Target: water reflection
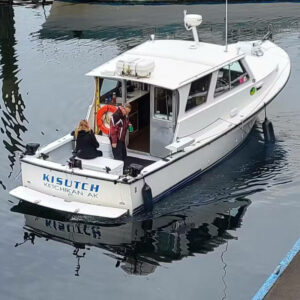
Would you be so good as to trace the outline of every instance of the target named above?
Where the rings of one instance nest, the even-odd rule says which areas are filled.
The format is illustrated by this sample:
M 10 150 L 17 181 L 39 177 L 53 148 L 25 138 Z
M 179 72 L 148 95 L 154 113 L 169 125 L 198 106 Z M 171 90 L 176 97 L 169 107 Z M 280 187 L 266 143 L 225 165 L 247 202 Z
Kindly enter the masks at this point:
M 204 20 L 203 24 L 199 27 L 199 37 L 203 40 L 221 43 L 224 39 L 224 4 L 178 5 L 163 5 L 159 6 L 151 5 L 124 5 L 120 6 L 95 3 L 89 4 L 69 4 L 63 1 L 54 1 L 49 16 L 38 33 L 38 37 L 42 39 L 89 39 L 114 40 L 122 50 L 126 49 L 126 44 L 134 45 L 148 38 L 151 33 L 155 33 L 157 37 L 172 38 L 191 38 L 184 28 L 182 22 L 184 9 L 196 13 L 202 13 Z M 297 4 L 274 3 L 271 8 L 267 3 L 247 3 L 230 5 L 229 18 L 229 41 L 233 42 L 240 39 L 251 39 L 260 38 L 270 29 L 277 33 L 287 30 L 299 30 L 300 20 Z M 282 8 L 285 12 L 284 18 L 282 14 Z
M 11 210 L 24 214 L 25 218 L 25 239 L 32 243 L 36 237 L 50 239 L 73 246 L 77 263 L 75 275 L 79 275 L 80 261 L 85 258 L 90 246 L 108 250 L 104 253 L 114 259 L 115 266 L 130 274 L 145 275 L 152 273 L 163 263 L 170 263 L 198 253 L 203 254 L 214 251 L 217 247 L 237 237 L 233 232 L 242 225 L 242 219 L 248 207 L 251 203 L 249 199 L 250 195 L 264 190 L 267 185 L 280 183 L 280 175 L 284 173 L 287 166 L 286 153 L 278 143 L 272 146 L 267 146 L 261 141 L 260 132 L 257 128 L 251 135 L 244 147 L 232 157 L 176 193 L 174 193 L 156 205 L 152 215 L 142 215 L 132 218 L 121 219 L 117 222 L 106 222 L 91 218 L 80 218 L 52 211 L 21 202 Z M 224 277 L 226 274 L 226 264 L 221 253 L 221 259 L 224 265 Z M 225 278 L 223 279 L 226 289 Z
M 212 251 L 227 240 L 235 238 L 229 231 L 234 230 L 240 226 L 242 217 L 251 201 L 245 198 L 241 198 L 234 201 L 222 201 L 218 203 L 186 210 L 178 214 L 171 214 L 152 219 L 137 221 L 132 220 L 121 224 L 91 224 L 65 221 L 62 215 L 56 215 L 46 210 L 39 209 L 43 216 L 32 210 L 35 215 L 25 214 L 25 232 L 24 241 L 28 240 L 34 243 L 34 238 L 45 238 L 72 245 L 75 249 L 73 253 L 76 257 L 84 257 L 88 247 L 93 246 L 108 250 L 105 254 L 116 260 L 115 264 L 127 273 L 139 275 L 147 275 L 155 271 L 159 263 L 169 263 L 197 253 L 205 254 Z M 12 210 L 27 213 L 33 208 L 29 205 L 22 203 Z M 79 249 L 86 249 L 79 254 Z M 44 213 L 48 213 L 47 218 Z
M 24 145 L 23 144 L 21 135 L 26 131 L 26 127 L 23 125 L 26 120 L 24 114 L 25 104 L 19 91 L 19 85 L 20 81 L 17 76 L 19 69 L 17 63 L 17 56 L 15 48 L 16 44 L 15 33 L 14 11 L 12 6 L 0 6 L 0 61 L 1 67 L 0 80 L 2 80 L 2 100 L 0 105 L 1 109 L 1 118 L 2 124 L 0 129 L 3 136 L 3 143 L 6 149 L 9 153 L 8 157 L 10 162 L 11 170 L 16 162 L 16 152 L 23 150 Z

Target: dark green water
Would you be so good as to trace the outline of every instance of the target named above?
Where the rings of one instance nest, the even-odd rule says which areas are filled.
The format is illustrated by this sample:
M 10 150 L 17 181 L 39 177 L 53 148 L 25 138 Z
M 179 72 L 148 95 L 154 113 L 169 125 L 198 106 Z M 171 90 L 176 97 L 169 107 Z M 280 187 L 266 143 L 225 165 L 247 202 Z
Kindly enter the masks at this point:
M 0 119 L 0 200 L 0 217 L 2 228 L 0 243 L 0 299 L 229 299 L 250 299 L 300 236 L 299 216 L 300 124 L 299 80 L 300 74 L 300 4 L 286 3 L 232 5 L 230 9 L 229 37 L 231 41 L 261 37 L 272 27 L 274 41 L 289 53 L 292 64 L 292 73 L 287 85 L 268 110 L 269 117 L 273 122 L 277 139 L 275 145 L 264 145 L 259 124 L 242 148 L 220 165 L 185 187 L 169 196 L 156 205 L 152 215 L 141 215 L 118 224 L 103 224 L 94 219 L 80 219 L 25 205 L 18 205 L 18 201 L 9 196 L 8 191 L 21 184 L 19 161 L 19 155 L 27 142 L 49 143 L 73 129 L 79 119 L 83 119 L 93 96 L 93 80 L 84 76 L 89 70 L 148 38 L 150 33 L 156 32 L 156 36 L 190 38 L 190 34 L 183 29 L 182 11 L 187 7 L 190 12 L 203 14 L 204 21 L 198 33 L 204 41 L 222 43 L 224 35 L 223 17 L 224 5 L 162 6 L 117 6 L 89 4 L 75 4 L 55 2 L 52 7 L 0 7 L 0 86 L 2 93 Z

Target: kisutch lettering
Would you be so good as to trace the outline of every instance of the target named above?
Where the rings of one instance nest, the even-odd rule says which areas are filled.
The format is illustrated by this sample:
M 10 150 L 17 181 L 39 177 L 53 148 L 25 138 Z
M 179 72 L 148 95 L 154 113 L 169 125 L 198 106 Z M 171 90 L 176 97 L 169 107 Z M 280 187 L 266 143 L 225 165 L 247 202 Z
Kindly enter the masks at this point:
M 69 193 L 80 195 L 82 194 L 83 196 L 83 191 L 93 192 L 94 193 L 98 193 L 99 189 L 99 185 L 87 183 L 88 182 L 83 182 L 75 180 L 67 179 L 47 174 L 44 173 L 42 177 L 45 186 L 52 188 L 58 191 L 65 191 Z

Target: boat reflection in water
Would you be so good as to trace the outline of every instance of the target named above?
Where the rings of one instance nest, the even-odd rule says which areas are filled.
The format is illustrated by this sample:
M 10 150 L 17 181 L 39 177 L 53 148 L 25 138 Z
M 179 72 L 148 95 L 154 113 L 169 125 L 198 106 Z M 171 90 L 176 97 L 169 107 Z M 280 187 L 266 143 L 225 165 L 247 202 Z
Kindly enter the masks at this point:
M 206 253 L 212 251 L 227 240 L 235 238 L 227 231 L 237 229 L 241 224 L 241 219 L 251 201 L 245 198 L 231 202 L 225 201 L 194 208 L 177 214 L 172 214 L 148 220 L 126 222 L 121 224 L 91 224 L 63 221 L 62 216 L 51 214 L 47 217 L 41 217 L 25 214 L 25 240 L 30 239 L 33 243 L 35 237 L 50 239 L 75 246 L 74 255 L 78 255 L 79 249 L 85 249 L 89 246 L 98 247 L 109 251 L 108 255 L 116 260 L 116 266 L 120 266 L 127 274 L 146 275 L 152 273 L 161 262 L 168 263 L 196 253 Z M 13 209 L 21 212 L 30 209 L 30 205 L 23 203 Z M 45 214 L 46 210 L 41 210 Z
M 124 5 L 120 6 L 100 3 L 70 3 L 55 0 L 44 24 L 37 34 L 40 39 L 50 39 L 67 40 L 71 39 L 102 40 L 108 43 L 117 44 L 118 48 L 123 51 L 128 47 L 139 43 L 143 40 L 148 39 L 150 34 L 155 33 L 157 37 L 167 37 L 190 38 L 182 25 L 181 18 L 184 9 L 191 10 L 190 5 L 176 5 L 152 5 Z M 273 25 L 273 33 L 293 27 L 299 30 L 299 17 L 297 4 L 291 3 L 274 3 L 270 6 L 266 3 L 241 3 L 230 6 L 230 21 L 229 40 L 235 41 L 247 39 L 260 38 L 270 29 L 269 24 Z M 192 10 L 205 16 L 205 22 L 198 28 L 200 39 L 223 43 L 224 35 L 224 1 L 220 4 L 194 4 Z M 281 15 L 284 8 L 284 16 Z

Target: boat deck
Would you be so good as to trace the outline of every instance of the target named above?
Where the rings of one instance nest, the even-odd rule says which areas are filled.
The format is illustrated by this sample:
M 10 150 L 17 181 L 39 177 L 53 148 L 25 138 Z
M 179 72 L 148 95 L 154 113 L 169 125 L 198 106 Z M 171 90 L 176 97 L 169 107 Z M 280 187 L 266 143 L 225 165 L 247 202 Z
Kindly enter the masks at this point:
M 155 162 L 155 161 L 143 159 L 135 157 L 129 156 L 127 156 L 125 163 L 125 168 L 128 167 L 132 164 L 138 164 L 143 166 L 144 167 L 145 167 Z
M 53 149 L 47 153 L 46 159 L 49 161 L 64 165 L 68 163 L 69 159 L 74 155 L 73 151 L 75 147 L 75 144 L 73 140 L 67 140 L 67 142 Z M 124 163 L 124 168 L 128 168 L 132 164 L 136 164 L 141 165 L 145 167 L 155 162 L 154 158 L 149 155 L 149 160 L 147 155 L 131 153 L 129 148 L 129 152 L 126 160 Z M 100 145 L 100 149 L 99 150 L 103 151 L 103 157 L 112 159 L 112 153 L 110 149 L 110 143 L 105 142 L 100 136 L 96 136 Z

